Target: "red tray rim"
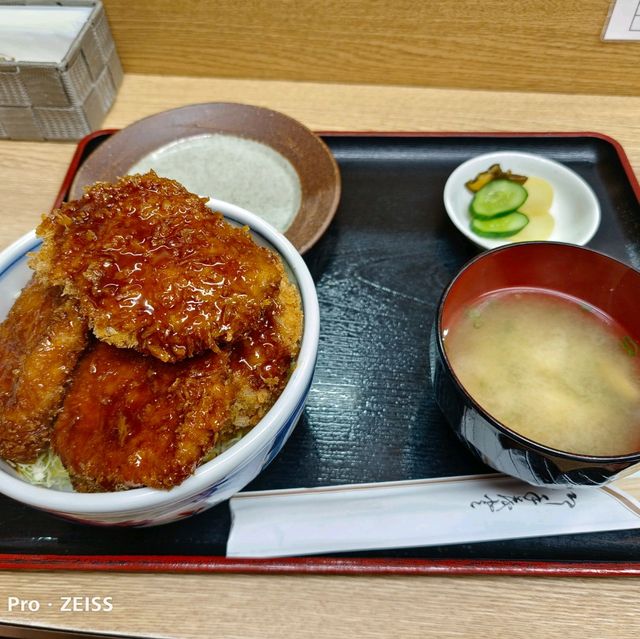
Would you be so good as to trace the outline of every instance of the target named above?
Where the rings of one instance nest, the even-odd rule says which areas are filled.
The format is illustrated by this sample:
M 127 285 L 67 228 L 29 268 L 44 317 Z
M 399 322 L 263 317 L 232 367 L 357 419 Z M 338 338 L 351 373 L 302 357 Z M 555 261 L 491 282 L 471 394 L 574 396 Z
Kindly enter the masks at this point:
M 433 559 L 298 557 L 271 559 L 240 559 L 221 556 L 85 555 L 17 554 L 0 554 L 0 570 L 93 571 L 162 573 L 213 573 L 363 575 L 469 575 L 567 577 L 607 577 L 640 576 L 640 562 L 540 561 Z M 626 154 L 620 143 L 610 136 L 597 132 L 511 132 L 505 131 L 493 132 L 366 131 L 315 131 L 319 135 L 338 137 L 357 136 L 439 138 L 499 137 L 503 138 L 548 137 L 567 138 L 588 137 L 603 140 L 615 149 L 631 187 L 640 203 L 640 186 Z M 81 162 L 87 144 L 98 137 L 115 133 L 119 130 L 111 128 L 94 131 L 79 141 L 53 206 L 57 208 L 63 202 Z
M 622 146 L 616 139 L 606 134 L 592 131 L 582 132 L 571 131 L 547 132 L 511 132 L 507 131 L 489 132 L 463 132 L 459 131 L 447 132 L 413 131 L 376 131 L 372 130 L 346 131 L 316 130 L 316 134 L 321 136 L 342 137 L 401 137 L 446 138 L 450 137 L 459 138 L 475 137 L 480 138 L 494 137 L 507 138 L 540 137 L 540 138 L 563 137 L 568 138 L 589 137 L 599 139 L 608 143 L 614 148 L 617 154 L 637 199 L 640 201 L 640 186 L 627 155 Z M 82 161 L 84 151 L 88 143 L 97 138 L 119 132 L 119 128 L 108 128 L 94 131 L 81 139 L 78 143 L 60 188 L 51 208 L 59 208 L 69 190 L 74 177 Z
M 535 561 L 435 559 L 355 558 L 320 557 L 295 557 L 280 559 L 242 559 L 213 556 L 98 555 L 0 554 L 0 570 L 143 572 L 148 573 L 182 573 L 259 574 L 299 575 L 304 574 L 380 576 L 384 575 L 405 576 L 413 575 L 468 576 L 478 575 L 499 576 L 582 577 L 640 577 L 640 562 Z

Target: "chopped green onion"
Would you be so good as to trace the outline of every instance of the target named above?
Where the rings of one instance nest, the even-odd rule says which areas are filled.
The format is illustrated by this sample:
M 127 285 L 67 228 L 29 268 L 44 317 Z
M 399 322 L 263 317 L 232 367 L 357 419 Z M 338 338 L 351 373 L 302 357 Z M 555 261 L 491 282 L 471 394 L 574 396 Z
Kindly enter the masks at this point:
M 634 339 L 627 335 L 620 339 L 621 346 L 626 353 L 630 356 L 633 357 L 638 355 L 639 347 L 637 343 Z

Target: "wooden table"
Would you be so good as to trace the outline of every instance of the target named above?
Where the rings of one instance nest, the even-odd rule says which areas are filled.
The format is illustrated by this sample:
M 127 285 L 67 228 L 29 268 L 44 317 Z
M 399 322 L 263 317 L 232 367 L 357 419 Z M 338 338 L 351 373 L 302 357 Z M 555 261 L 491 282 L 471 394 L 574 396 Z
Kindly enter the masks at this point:
M 635 637 L 640 629 L 640 580 L 627 578 L 471 577 L 369 577 L 125 574 L 54 572 L 0 572 L 0 620 L 15 623 L 48 624 L 56 627 L 117 632 L 164 637 L 389 637 L 477 637 L 507 638 Z M 104 127 L 121 127 L 149 114 L 185 104 L 212 101 L 237 101 L 270 107 L 288 114 L 316 130 L 457 131 L 597 131 L 615 137 L 625 148 L 636 174 L 640 176 L 640 98 L 492 92 L 203 79 L 131 75 L 127 77 Z M 0 249 L 32 228 L 53 201 L 74 150 L 74 144 L 0 141 Z M 7 612 L 8 596 L 49 602 L 60 596 L 112 596 L 114 611 L 98 613 L 66 613 L 45 605 L 37 612 Z M 640 498 L 640 480 L 622 480 L 621 485 Z

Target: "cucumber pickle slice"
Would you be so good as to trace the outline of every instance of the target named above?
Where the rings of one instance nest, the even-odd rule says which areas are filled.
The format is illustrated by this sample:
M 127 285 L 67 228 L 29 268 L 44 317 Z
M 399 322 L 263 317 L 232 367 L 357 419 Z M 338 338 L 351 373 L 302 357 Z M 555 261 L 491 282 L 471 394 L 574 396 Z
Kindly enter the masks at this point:
M 470 211 L 473 216 L 482 219 L 491 219 L 495 217 L 501 216 L 516 210 L 526 201 L 528 194 L 525 188 L 521 185 L 513 181 L 502 179 L 498 179 L 490 182 L 479 190 L 475 195 L 470 206 Z
M 521 212 L 516 211 L 510 213 L 489 219 L 481 219 L 477 217 L 472 218 L 471 225 L 471 230 L 478 235 L 487 238 L 504 238 L 514 235 L 523 229 L 529 222 L 529 218 Z

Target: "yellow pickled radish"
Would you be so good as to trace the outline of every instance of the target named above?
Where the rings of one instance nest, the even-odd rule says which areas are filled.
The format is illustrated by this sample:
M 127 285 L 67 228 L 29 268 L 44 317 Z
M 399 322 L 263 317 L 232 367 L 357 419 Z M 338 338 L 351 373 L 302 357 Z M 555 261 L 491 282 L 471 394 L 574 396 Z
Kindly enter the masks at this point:
M 529 222 L 521 231 L 510 237 L 509 241 L 519 242 L 524 241 L 537 241 L 549 239 L 556 223 L 549 211 L 553 202 L 553 189 L 549 182 L 541 178 L 532 176 L 527 178 L 523 186 L 528 192 L 527 200 L 517 209 L 528 216 Z
M 544 214 L 548 214 L 553 202 L 553 189 L 550 183 L 543 179 L 538 177 L 528 177 L 523 186 L 526 190 L 528 194 L 526 201 L 517 209 L 528 216 L 532 216 Z
M 547 212 L 543 213 L 529 214 L 529 223 L 520 231 L 507 239 L 510 241 L 520 242 L 523 241 L 538 241 L 548 239 L 553 231 L 555 224 L 555 220 L 551 214 Z

